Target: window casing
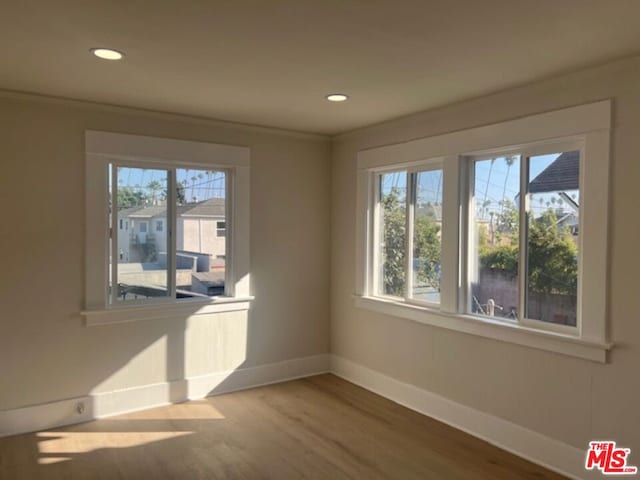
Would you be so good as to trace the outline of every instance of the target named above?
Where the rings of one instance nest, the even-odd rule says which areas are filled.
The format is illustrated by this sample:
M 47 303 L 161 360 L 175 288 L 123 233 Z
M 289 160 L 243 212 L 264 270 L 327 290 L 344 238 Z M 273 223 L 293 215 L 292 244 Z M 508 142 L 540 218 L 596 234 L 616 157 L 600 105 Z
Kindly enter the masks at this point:
M 358 160 L 358 240 L 356 301 L 358 306 L 416 320 L 420 322 L 604 362 L 609 345 L 606 334 L 606 254 L 610 103 L 606 101 L 488 126 L 360 152 Z M 415 265 L 411 242 L 415 232 L 415 222 L 411 221 L 419 204 L 415 199 L 417 171 L 443 171 L 440 233 L 439 302 L 416 301 L 406 290 L 391 296 L 381 288 L 385 232 L 381 214 L 383 200 L 388 200 L 380 193 L 384 179 L 392 173 L 406 175 L 406 224 L 402 241 L 406 259 L 404 281 L 409 289 L 412 276 L 408 273 Z M 529 186 L 540 169 L 562 153 L 579 155 L 579 207 L 574 215 L 565 214 L 571 201 L 570 192 L 552 198 L 554 204 L 548 214 L 532 208 Z M 486 230 L 495 234 L 493 221 L 508 208 L 514 223 L 510 233 L 502 232 L 491 244 L 499 254 L 510 253 L 514 285 L 504 306 L 497 302 L 498 292 L 478 292 L 480 270 L 485 280 L 492 280 L 486 263 L 491 256 L 478 253 L 478 224 L 484 222 Z M 547 237 L 555 239 L 552 246 L 563 253 L 565 260 L 555 273 L 555 283 L 542 278 L 551 265 L 539 259 L 539 241 L 549 241 Z M 491 168 L 497 158 L 518 174 L 517 178 L 488 182 L 476 192 L 475 175 Z M 500 197 L 506 188 L 513 189 L 507 203 L 491 205 L 490 195 Z M 554 218 L 554 229 L 543 230 L 541 224 Z M 483 211 L 485 215 L 478 223 L 476 216 Z M 556 213 L 562 213 L 562 225 Z
M 86 307 L 83 312 L 88 326 L 155 318 L 162 318 L 248 309 L 250 300 L 249 251 L 249 152 L 248 148 L 132 135 L 88 131 L 86 135 L 87 208 L 86 213 L 87 232 L 86 243 Z M 197 256 L 192 250 L 178 256 L 177 241 L 177 218 L 182 212 L 194 226 L 202 222 L 203 216 L 213 218 L 212 205 L 200 206 L 199 187 L 212 172 L 222 172 L 225 183 L 222 206 L 229 231 L 220 256 L 224 258 L 224 290 L 212 288 L 206 273 L 219 267 L 220 262 L 214 263 L 214 252 Z M 110 207 L 118 203 L 119 169 L 158 173 L 153 179 L 153 198 L 147 201 L 153 212 L 126 212 L 131 218 L 131 233 L 110 228 L 110 224 L 121 226 L 117 208 Z M 151 253 L 149 260 L 162 265 L 156 273 L 151 295 L 130 295 L 125 302 L 119 294 L 123 292 L 118 277 L 119 265 L 142 260 L 139 252 Z M 198 270 L 198 287 L 205 290 L 199 294 L 180 291 L 180 279 L 188 278 L 187 262 L 192 262 L 194 272 Z M 181 171 L 196 171 L 190 192 L 195 197 L 186 201 L 179 193 L 178 178 Z M 194 237 L 193 242 L 217 241 L 215 218 Z M 156 249 L 141 248 L 156 241 Z M 123 251 L 130 244 L 139 251 Z M 136 213 L 150 218 L 134 220 Z M 183 271 L 179 279 L 177 271 L 180 267 Z M 146 231 L 142 231 L 141 225 L 147 225 Z M 200 264 L 207 260 L 205 269 Z

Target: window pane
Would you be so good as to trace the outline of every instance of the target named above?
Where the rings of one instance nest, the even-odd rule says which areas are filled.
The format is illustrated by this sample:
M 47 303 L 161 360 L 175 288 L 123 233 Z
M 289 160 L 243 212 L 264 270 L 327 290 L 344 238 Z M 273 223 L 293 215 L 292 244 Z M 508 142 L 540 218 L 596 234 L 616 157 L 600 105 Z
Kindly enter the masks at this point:
M 401 297 L 405 297 L 406 269 L 406 252 L 407 172 L 394 172 L 380 175 L 380 197 L 379 202 L 380 206 L 379 253 L 379 294 Z
M 579 151 L 568 152 L 530 157 L 528 165 L 528 185 L 529 201 L 527 247 L 527 265 L 526 318 L 573 326 L 577 326 L 577 305 L 579 213 L 580 194 L 579 187 L 579 171 L 580 155 Z
M 226 222 L 226 172 L 191 169 L 179 169 L 175 172 L 177 176 L 176 261 L 176 281 L 178 298 L 198 296 L 217 296 L 225 293 L 226 236 L 218 234 L 218 222 Z
M 412 276 L 413 274 L 413 289 L 411 293 L 413 298 L 435 303 L 440 303 L 441 247 L 442 201 L 442 184 L 443 170 L 438 170 L 417 172 L 415 182 L 416 188 L 415 195 L 414 218 Z
M 518 317 L 518 303 L 519 207 L 520 157 L 510 156 L 478 161 L 474 161 L 474 179 L 471 209 L 471 257 L 469 261 L 471 289 L 470 308 L 473 313 L 514 319 Z
M 129 222 L 131 229 L 118 231 L 117 258 L 117 301 L 129 301 L 168 296 L 167 255 L 168 238 L 166 233 L 153 231 L 149 226 L 157 221 L 167 222 L 167 200 L 168 170 L 123 167 L 117 167 L 117 210 L 118 224 Z

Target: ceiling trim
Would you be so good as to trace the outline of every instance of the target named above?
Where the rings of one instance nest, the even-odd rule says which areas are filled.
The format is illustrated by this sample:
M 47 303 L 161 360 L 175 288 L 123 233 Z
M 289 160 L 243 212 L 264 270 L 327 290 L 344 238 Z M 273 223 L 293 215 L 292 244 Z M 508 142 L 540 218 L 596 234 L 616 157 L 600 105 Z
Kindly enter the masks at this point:
M 3 98 L 43 103 L 71 105 L 80 108 L 90 108 L 97 109 L 107 112 L 142 115 L 161 120 L 178 121 L 182 123 L 189 123 L 219 127 L 234 128 L 238 130 L 256 133 L 262 133 L 325 142 L 331 139 L 333 135 L 299 131 L 267 126 L 250 124 L 200 116 L 120 105 L 51 95 L 39 93 L 4 89 L 0 89 L 0 98 Z

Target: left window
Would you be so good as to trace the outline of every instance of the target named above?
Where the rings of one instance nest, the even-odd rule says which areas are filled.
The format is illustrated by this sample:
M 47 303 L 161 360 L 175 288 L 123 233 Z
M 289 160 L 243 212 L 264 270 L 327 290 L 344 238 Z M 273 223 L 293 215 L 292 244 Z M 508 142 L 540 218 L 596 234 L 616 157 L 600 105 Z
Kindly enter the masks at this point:
M 225 221 L 228 203 L 227 192 L 228 171 L 196 168 L 179 168 L 171 166 L 150 168 L 146 165 L 135 165 L 130 162 L 109 163 L 109 238 L 110 242 L 108 294 L 109 304 L 132 303 L 145 303 L 168 298 L 175 299 L 213 297 L 225 295 L 227 245 L 216 233 L 218 224 Z M 122 225 L 130 221 L 134 228 L 130 231 L 122 231 Z M 110 227 L 115 224 L 121 225 L 119 230 Z M 175 226 L 165 230 L 165 224 Z
M 184 312 L 190 314 L 246 309 L 250 299 L 248 245 L 249 152 L 247 148 L 223 145 L 101 132 L 86 132 L 87 165 L 87 224 L 86 253 L 87 276 L 85 316 L 88 324 L 96 324 L 171 316 Z M 219 236 L 220 224 L 225 225 L 225 236 Z
M 401 298 L 409 302 L 429 305 L 437 307 L 440 303 L 441 265 L 442 197 L 443 169 L 437 165 L 422 168 L 378 173 L 376 177 L 376 215 L 375 224 L 377 267 L 374 277 L 376 295 Z

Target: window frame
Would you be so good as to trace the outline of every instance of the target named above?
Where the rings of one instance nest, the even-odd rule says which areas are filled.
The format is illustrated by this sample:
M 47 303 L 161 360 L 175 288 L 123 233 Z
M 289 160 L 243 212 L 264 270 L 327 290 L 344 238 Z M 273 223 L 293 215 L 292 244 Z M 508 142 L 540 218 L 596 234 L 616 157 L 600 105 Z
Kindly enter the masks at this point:
M 444 172 L 442 159 L 437 158 L 425 161 L 407 168 L 378 169 L 374 170 L 373 190 L 373 231 L 371 239 L 371 247 L 373 254 L 371 260 L 372 264 L 371 268 L 372 276 L 371 280 L 372 292 L 382 292 L 381 277 L 382 264 L 379 259 L 380 249 L 375 246 L 380 243 L 381 233 L 381 211 L 379 207 L 381 177 L 386 174 L 395 173 L 406 173 L 407 188 L 406 193 L 405 242 L 405 298 L 377 293 L 373 296 L 393 300 L 402 299 L 403 302 L 435 310 L 440 310 L 441 302 L 433 302 L 412 298 L 413 278 L 413 251 L 416 196 L 416 182 L 418 173 L 442 170 L 444 179 Z
M 82 312 L 87 326 L 160 318 L 172 318 L 178 316 L 247 310 L 251 300 L 249 266 L 249 186 L 250 150 L 244 147 L 106 132 L 85 131 L 86 159 L 86 212 L 85 265 L 86 272 L 85 295 L 85 308 Z M 142 168 L 158 168 L 170 170 L 169 189 L 175 185 L 175 170 L 183 168 L 226 171 L 227 192 L 226 196 L 227 222 L 230 237 L 225 244 L 226 251 L 225 296 L 177 299 L 170 296 L 142 302 L 110 303 L 108 291 L 109 277 L 109 164 Z M 169 204 L 166 228 L 171 252 L 167 268 L 169 273 L 174 270 L 176 249 L 174 233 L 176 229 L 175 207 Z M 174 282 L 168 280 L 170 291 L 175 293 Z
M 528 271 L 523 267 L 527 265 L 527 238 L 528 205 L 529 196 L 522 197 L 523 192 L 527 193 L 527 179 L 530 157 L 572 151 L 578 151 L 580 155 L 579 181 L 582 188 L 585 147 L 583 138 L 569 140 L 561 139 L 556 142 L 535 143 L 516 148 L 496 149 L 490 152 L 462 155 L 462 168 L 466 169 L 467 186 L 460 189 L 460 205 L 470 205 L 474 186 L 474 162 L 512 155 L 518 156 L 519 166 L 519 193 L 524 200 L 519 205 L 518 271 L 525 274 L 518 274 L 518 318 L 514 320 L 500 319 L 509 322 L 539 330 L 554 332 L 580 337 L 580 328 L 583 321 L 581 313 L 582 297 L 583 235 L 578 235 L 578 277 L 576 326 L 562 325 L 524 317 L 525 312 Z M 486 316 L 472 314 L 472 299 L 470 293 L 470 271 L 474 268 L 471 247 L 474 216 L 468 207 L 461 221 L 465 223 L 465 237 L 460 239 L 464 255 L 460 294 L 465 307 L 460 313 L 474 316 L 482 319 Z M 582 226 L 584 208 L 579 209 L 579 221 Z
M 607 337 L 606 316 L 607 252 L 608 222 L 608 183 L 611 118 L 611 101 L 604 101 L 531 116 L 504 122 L 362 151 L 358 153 L 356 261 L 356 306 L 440 327 L 601 362 L 606 361 L 606 353 L 612 346 Z M 473 187 L 471 162 L 483 156 L 488 158 L 513 154 L 522 155 L 520 162 L 526 165 L 530 156 L 569 150 L 580 150 L 580 195 L 581 199 L 579 248 L 578 327 L 566 327 L 535 320 L 511 322 L 469 313 L 468 298 L 470 223 L 470 201 Z M 442 271 L 440 308 L 377 295 L 373 278 L 376 267 L 376 178 L 381 172 L 420 168 L 441 161 L 443 170 Z M 521 172 L 521 189 L 526 172 Z

